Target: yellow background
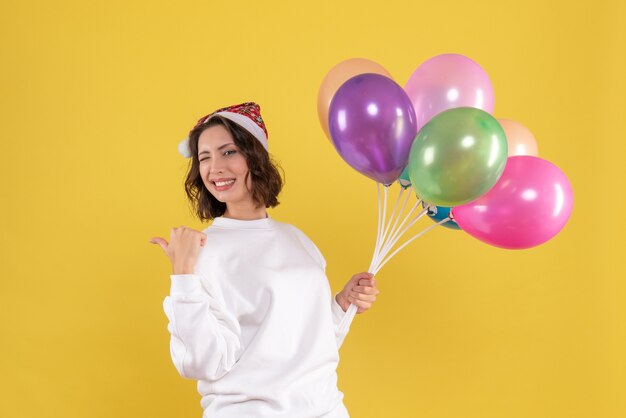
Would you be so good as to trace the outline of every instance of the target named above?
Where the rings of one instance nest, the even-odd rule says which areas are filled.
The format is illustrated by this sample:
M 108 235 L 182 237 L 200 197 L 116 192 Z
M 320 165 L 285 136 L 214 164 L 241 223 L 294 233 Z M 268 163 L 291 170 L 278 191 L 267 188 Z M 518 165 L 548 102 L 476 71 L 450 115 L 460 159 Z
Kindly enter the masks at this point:
M 353 418 L 382 417 L 475 418 L 616 418 L 626 416 L 625 210 L 626 142 L 626 9 L 623 1 L 394 1 L 370 2 L 174 1 L 41 2 L 4 0 L 0 8 L 1 204 L 0 411 L 2 417 L 201 417 L 195 381 L 180 378 L 171 362 L 163 300 L 169 289 L 170 264 L 160 248 L 147 242 L 155 234 L 169 238 L 169 228 L 183 224 L 204 229 L 188 210 L 182 185 L 186 164 L 175 148 L 199 117 L 221 106 L 252 100 L 259 102 L 268 127 L 271 152 L 285 169 L 287 182 L 278 208 L 269 212 L 275 219 L 295 224 L 313 239 L 326 257 L 332 289 L 337 292 L 352 274 L 368 268 L 376 232 L 376 184 L 345 165 L 325 137 L 317 121 L 316 96 L 320 81 L 335 64 L 350 57 L 365 57 L 384 65 L 402 86 L 417 66 L 434 55 L 454 51 L 478 61 L 491 77 L 496 97 L 495 116 L 517 120 L 536 134 L 540 156 L 556 164 L 568 175 L 575 193 L 574 211 L 564 230 L 546 245 L 523 251 L 505 251 L 482 243 L 461 232 L 435 228 L 396 257 L 378 274 L 380 297 L 369 312 L 357 316 L 340 354 L 339 384 Z

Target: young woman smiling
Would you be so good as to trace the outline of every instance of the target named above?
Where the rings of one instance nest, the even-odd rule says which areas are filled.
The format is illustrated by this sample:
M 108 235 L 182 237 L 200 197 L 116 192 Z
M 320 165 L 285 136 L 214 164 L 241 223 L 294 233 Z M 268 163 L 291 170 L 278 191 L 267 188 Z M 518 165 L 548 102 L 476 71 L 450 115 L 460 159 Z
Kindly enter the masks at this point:
M 373 276 L 368 273 L 356 273 L 334 297 L 325 273 L 326 261 L 313 242 L 295 226 L 269 218 L 266 208 L 277 206 L 283 181 L 268 152 L 267 132 L 257 104 L 249 102 L 220 109 L 200 119 L 189 135 L 179 146 L 179 152 L 192 160 L 185 184 L 187 195 L 199 219 L 214 222 L 201 232 L 184 226 L 171 228 L 169 244 L 164 238 L 154 237 L 149 242 L 159 244 L 172 263 L 170 294 L 164 300 L 164 311 L 169 321 L 170 351 L 174 365 L 182 377 L 197 380 L 205 417 L 253 417 L 344 418 L 349 416 L 337 385 L 338 351 L 348 331 L 349 323 L 342 320 L 350 303 L 357 304 L 359 314 L 369 309 L 379 293 Z

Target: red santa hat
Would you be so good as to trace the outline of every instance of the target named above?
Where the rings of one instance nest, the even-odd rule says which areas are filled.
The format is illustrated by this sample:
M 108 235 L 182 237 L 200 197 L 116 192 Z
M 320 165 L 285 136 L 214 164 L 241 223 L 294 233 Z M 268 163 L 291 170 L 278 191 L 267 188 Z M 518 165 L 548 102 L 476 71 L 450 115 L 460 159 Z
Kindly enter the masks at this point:
M 253 102 L 246 102 L 241 104 L 225 107 L 217 110 L 199 119 L 197 123 L 191 131 L 201 125 L 207 123 L 213 116 L 222 116 L 237 124 L 252 134 L 256 139 L 260 141 L 264 148 L 268 151 L 268 134 L 263 120 L 260 113 L 260 106 Z M 179 153 L 186 158 L 191 158 L 191 152 L 189 146 L 189 135 L 179 143 L 178 148 Z

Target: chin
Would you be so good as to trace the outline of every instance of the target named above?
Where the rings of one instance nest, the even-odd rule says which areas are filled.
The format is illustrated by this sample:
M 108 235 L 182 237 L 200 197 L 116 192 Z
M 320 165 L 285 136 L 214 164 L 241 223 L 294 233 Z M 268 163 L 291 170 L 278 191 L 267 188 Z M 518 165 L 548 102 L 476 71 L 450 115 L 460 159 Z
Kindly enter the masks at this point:
M 209 191 L 212 196 L 219 201 L 219 202 L 229 204 L 227 203 L 232 203 L 237 202 L 243 199 L 243 195 L 245 194 L 240 192 L 229 190 L 226 196 L 218 192 L 215 193 L 215 194 Z

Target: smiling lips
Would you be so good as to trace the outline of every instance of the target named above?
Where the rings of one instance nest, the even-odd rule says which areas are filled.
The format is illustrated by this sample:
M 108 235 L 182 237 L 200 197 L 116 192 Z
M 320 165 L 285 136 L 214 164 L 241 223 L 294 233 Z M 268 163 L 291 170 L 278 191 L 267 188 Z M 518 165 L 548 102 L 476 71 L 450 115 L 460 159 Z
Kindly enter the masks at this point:
M 235 179 L 221 179 L 213 181 L 213 183 L 218 191 L 223 191 L 229 189 L 235 181 Z

